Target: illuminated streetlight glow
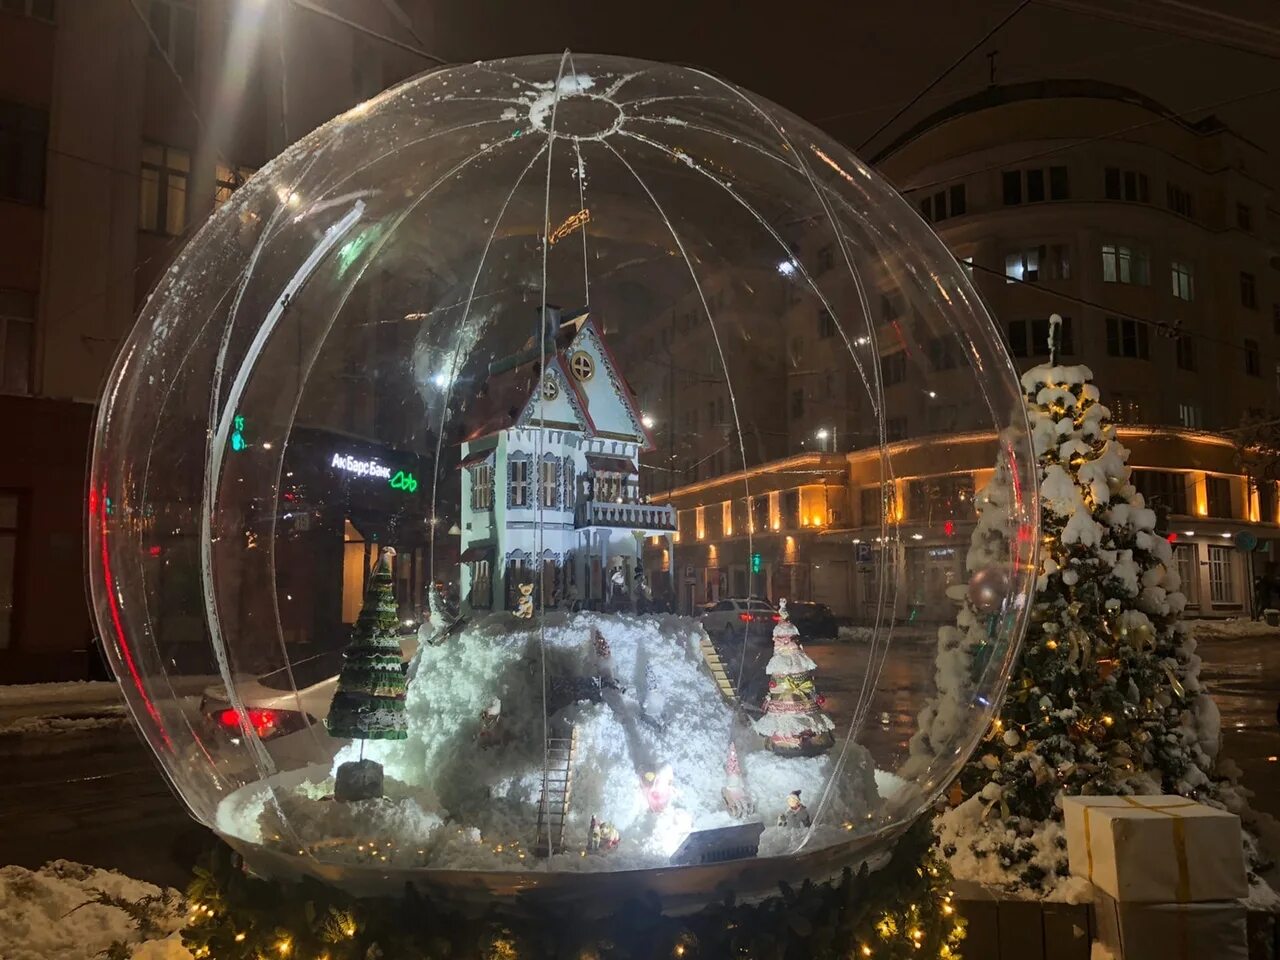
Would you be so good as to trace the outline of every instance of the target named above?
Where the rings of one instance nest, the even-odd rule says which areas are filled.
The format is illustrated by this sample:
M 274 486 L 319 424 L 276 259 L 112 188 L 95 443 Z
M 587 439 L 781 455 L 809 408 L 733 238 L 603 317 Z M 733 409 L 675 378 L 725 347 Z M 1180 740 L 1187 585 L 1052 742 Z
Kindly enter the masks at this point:
M 641 419 L 642 425 L 647 429 L 652 429 L 655 425 L 656 422 L 652 416 L 648 414 L 642 414 Z

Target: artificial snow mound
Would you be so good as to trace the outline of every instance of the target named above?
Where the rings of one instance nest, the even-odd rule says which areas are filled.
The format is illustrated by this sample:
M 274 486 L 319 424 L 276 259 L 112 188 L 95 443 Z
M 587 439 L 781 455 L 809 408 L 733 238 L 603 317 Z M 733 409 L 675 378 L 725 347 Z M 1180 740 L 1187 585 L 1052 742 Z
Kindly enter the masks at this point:
M 871 758 L 863 747 L 850 743 L 840 775 L 828 788 L 836 757 L 786 758 L 769 753 L 722 698 L 698 648 L 705 635 L 697 621 L 674 616 L 546 613 L 539 622 L 516 621 L 510 614 L 497 613 L 478 619 L 439 647 L 422 646 L 412 667 L 406 703 L 407 740 L 364 742 L 363 755 L 385 765 L 387 797 L 347 805 L 328 799 L 336 766 L 361 754 L 358 740 L 339 751 L 327 776 L 311 776 L 270 792 L 266 788 L 219 820 L 239 837 L 288 849 L 307 846 L 320 859 L 401 866 L 485 870 L 545 869 L 545 861 L 534 856 L 546 737 L 576 736 L 564 851 L 550 858 L 552 870 L 613 870 L 662 866 L 691 831 L 733 825 L 722 798 L 729 744 L 736 742 L 746 787 L 765 826 L 760 855 L 791 853 L 806 834 L 774 825 L 790 791 L 797 790 L 815 813 L 825 793 L 828 804 L 808 846 L 851 839 L 844 823 L 873 821 L 880 804 Z M 617 850 L 586 854 L 592 816 L 612 824 L 622 836 Z M 670 766 L 674 791 L 667 805 L 649 803 L 644 776 Z M 497 698 L 502 715 L 488 747 L 479 741 L 480 716 Z M 645 700 L 665 702 L 662 717 L 644 717 Z M 597 657 L 596 632 L 610 648 L 607 662 Z M 551 711 L 543 724 L 544 666 Z M 660 697 L 647 696 L 650 677 Z M 613 677 L 597 689 L 592 678 Z

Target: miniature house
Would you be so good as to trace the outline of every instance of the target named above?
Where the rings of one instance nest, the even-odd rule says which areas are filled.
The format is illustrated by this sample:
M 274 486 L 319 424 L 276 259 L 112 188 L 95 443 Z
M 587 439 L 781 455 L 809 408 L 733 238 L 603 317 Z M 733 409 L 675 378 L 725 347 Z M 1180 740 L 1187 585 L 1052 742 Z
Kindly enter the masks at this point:
M 654 449 L 634 396 L 594 320 L 584 310 L 563 321 L 559 310 L 548 306 L 542 329 L 518 355 L 491 364 L 486 389 L 491 415 L 461 445 L 462 499 L 460 590 L 463 602 L 472 610 L 513 608 L 517 583 L 534 583 L 538 606 L 581 604 L 595 609 L 630 606 L 641 562 L 643 538 L 665 536 L 669 548 L 676 525 L 672 506 L 644 503 L 640 495 L 638 454 Z

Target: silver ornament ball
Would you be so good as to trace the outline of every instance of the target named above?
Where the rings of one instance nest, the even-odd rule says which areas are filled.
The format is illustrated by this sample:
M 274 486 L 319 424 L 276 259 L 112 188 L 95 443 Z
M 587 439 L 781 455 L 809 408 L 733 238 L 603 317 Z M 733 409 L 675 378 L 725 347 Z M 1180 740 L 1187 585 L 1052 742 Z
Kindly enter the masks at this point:
M 1009 582 L 1007 574 L 998 567 L 988 567 L 974 573 L 968 583 L 968 598 L 972 606 L 981 613 L 991 613 L 998 609 L 1008 594 Z

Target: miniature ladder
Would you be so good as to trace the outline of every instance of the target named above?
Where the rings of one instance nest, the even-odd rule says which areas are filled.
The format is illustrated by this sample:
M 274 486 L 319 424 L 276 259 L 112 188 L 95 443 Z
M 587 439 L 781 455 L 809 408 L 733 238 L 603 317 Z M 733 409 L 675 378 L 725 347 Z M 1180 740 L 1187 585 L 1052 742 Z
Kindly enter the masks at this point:
M 725 700 L 731 703 L 735 702 L 738 696 L 733 683 L 727 675 L 724 664 L 709 637 L 704 634 L 700 644 L 701 652 L 708 668 L 720 691 Z
M 543 788 L 538 817 L 535 855 L 543 857 L 563 852 L 565 828 L 571 797 L 573 763 L 576 756 L 577 736 L 576 727 L 571 727 L 569 736 L 565 738 L 548 737 L 545 746 L 545 767 Z

